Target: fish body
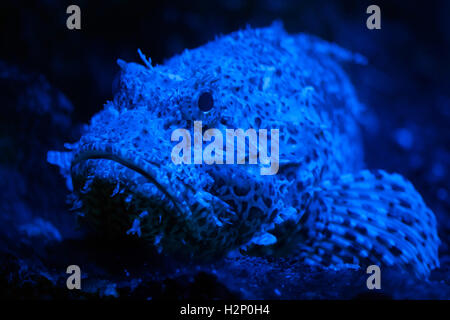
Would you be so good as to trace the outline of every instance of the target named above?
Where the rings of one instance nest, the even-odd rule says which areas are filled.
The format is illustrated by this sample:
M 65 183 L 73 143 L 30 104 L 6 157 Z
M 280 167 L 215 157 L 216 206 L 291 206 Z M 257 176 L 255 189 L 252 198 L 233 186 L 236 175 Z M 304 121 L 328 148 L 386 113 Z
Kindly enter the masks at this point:
M 413 186 L 398 174 L 365 170 L 359 122 L 364 108 L 358 100 L 354 88 L 342 67 L 345 62 L 365 63 L 363 57 L 306 34 L 288 35 L 278 23 L 266 28 L 242 30 L 216 39 L 198 48 L 186 51 L 155 67 L 141 52 L 144 64 L 118 62 L 122 70 L 118 89 L 113 100 L 106 103 L 104 109 L 95 115 L 80 140 L 65 153 L 49 152 L 47 161 L 59 165 L 73 187 L 72 198 L 85 223 L 99 234 L 137 236 L 165 253 L 197 259 L 209 259 L 223 256 L 231 252 L 280 255 L 294 254 L 308 263 L 325 265 L 372 264 L 405 267 L 420 276 L 426 276 L 439 265 L 437 250 L 439 243 L 435 218 Z M 248 143 L 244 164 L 176 164 L 171 157 L 174 145 L 172 133 L 181 127 L 192 132 L 196 121 L 201 123 L 204 130 L 215 127 L 225 138 L 227 129 L 277 129 L 279 133 L 279 157 L 275 174 L 262 175 L 260 170 L 264 163 L 249 164 Z

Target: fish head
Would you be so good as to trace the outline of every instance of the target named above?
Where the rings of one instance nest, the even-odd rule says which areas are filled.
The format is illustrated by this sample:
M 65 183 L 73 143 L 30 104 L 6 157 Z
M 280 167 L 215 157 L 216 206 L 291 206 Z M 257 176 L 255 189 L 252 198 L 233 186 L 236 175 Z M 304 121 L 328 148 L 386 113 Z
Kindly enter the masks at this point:
M 224 73 L 224 60 L 212 59 L 200 63 L 201 52 L 194 56 L 186 52 L 163 65 L 153 67 L 144 57 L 147 66 L 119 61 L 122 70 L 117 91 L 113 100 L 106 103 L 103 110 L 95 115 L 78 143 L 73 146 L 70 168 L 75 200 L 86 224 L 101 234 L 105 233 L 109 236 L 124 235 L 137 235 L 162 250 L 199 257 L 211 257 L 220 255 L 249 241 L 255 233 L 269 226 L 283 205 L 281 200 L 287 192 L 285 183 L 274 175 L 260 175 L 261 164 L 249 164 L 248 143 L 244 157 L 245 164 L 217 164 L 195 163 L 195 153 L 189 164 L 174 162 L 174 133 L 181 129 L 186 133 L 176 136 L 193 145 L 199 140 L 203 148 L 202 136 L 195 133 L 195 125 L 200 122 L 204 133 L 213 127 L 225 140 L 227 128 L 259 128 L 261 120 L 247 96 L 237 88 L 244 86 L 246 73 Z M 226 150 L 222 150 L 222 155 L 225 163 Z

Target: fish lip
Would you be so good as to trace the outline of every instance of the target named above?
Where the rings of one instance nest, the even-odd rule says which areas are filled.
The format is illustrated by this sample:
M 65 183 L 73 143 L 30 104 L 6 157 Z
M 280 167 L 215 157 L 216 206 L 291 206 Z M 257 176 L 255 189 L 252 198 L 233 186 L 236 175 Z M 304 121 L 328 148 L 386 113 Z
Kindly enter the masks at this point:
M 159 164 L 146 160 L 140 159 L 138 162 L 136 157 L 124 156 L 123 152 L 115 152 L 112 147 L 99 148 L 98 146 L 86 145 L 84 149 L 74 155 L 71 162 L 70 169 L 73 179 L 73 170 L 74 166 L 88 160 L 110 160 L 120 164 L 128 169 L 138 173 L 145 178 L 151 183 L 157 187 L 159 191 L 163 193 L 173 204 L 177 212 L 181 215 L 191 215 L 191 211 L 189 207 L 179 202 L 173 194 L 173 192 L 159 182 L 155 175 L 145 169 L 148 169 L 150 165 L 156 169 L 160 169 Z M 143 168 L 138 165 L 139 161 L 145 161 L 147 167 Z M 184 185 L 182 182 L 178 185 Z

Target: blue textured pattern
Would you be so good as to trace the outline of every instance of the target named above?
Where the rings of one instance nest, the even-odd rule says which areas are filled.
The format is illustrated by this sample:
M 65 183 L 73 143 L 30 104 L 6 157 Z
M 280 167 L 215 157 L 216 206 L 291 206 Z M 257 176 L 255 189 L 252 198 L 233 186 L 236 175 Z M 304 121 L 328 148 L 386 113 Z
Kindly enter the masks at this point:
M 117 61 L 122 70 L 118 90 L 113 100 L 106 103 L 104 109 L 95 115 L 79 141 L 68 146 L 69 152 L 48 152 L 48 162 L 59 165 L 73 192 L 71 198 L 74 209 L 94 232 L 121 237 L 125 235 L 139 237 L 162 252 L 197 259 L 209 259 L 227 254 L 293 255 L 310 264 L 341 267 L 376 263 L 385 266 L 398 266 L 422 277 L 428 276 L 431 270 L 439 266 L 437 224 L 434 215 L 411 184 L 399 175 L 379 170 L 364 170 L 360 125 L 364 108 L 358 100 L 351 83 L 340 65 L 344 63 L 367 63 L 363 57 L 309 35 L 288 35 L 278 23 L 263 29 L 247 29 L 224 36 L 193 50 L 187 50 L 156 67 L 140 52 L 144 65 Z M 181 127 L 192 131 L 194 121 L 202 121 L 204 127 L 217 129 L 224 133 L 227 128 L 280 129 L 279 173 L 272 176 L 261 176 L 256 165 L 175 165 L 170 157 L 174 143 L 170 139 L 172 131 Z M 205 92 L 213 94 L 214 107 L 206 113 L 198 105 L 199 96 Z M 399 132 L 400 144 L 408 146 L 408 136 Z
M 381 30 L 368 30 L 365 23 L 367 6 L 372 2 L 319 0 L 311 1 L 284 0 L 244 1 L 159 1 L 146 8 L 125 0 L 80 2 L 83 30 L 66 30 L 65 21 L 67 4 L 63 1 L 26 1 L 3 0 L 0 4 L 0 24 L 2 28 L 2 50 L 0 54 L 0 96 L 2 107 L 0 125 L 0 298 L 65 299 L 104 297 L 110 299 L 207 298 L 300 299 L 349 299 L 361 297 L 404 299 L 450 299 L 450 279 L 450 89 L 450 40 L 449 0 L 419 1 L 390 0 L 377 3 L 381 9 Z M 353 169 L 321 179 L 314 184 L 298 179 L 299 196 L 293 192 L 279 200 L 294 207 L 273 220 L 277 227 L 283 219 L 300 217 L 299 223 L 289 223 L 281 230 L 247 234 L 246 249 L 236 243 L 222 251 L 233 253 L 231 257 L 204 264 L 177 263 L 174 259 L 195 252 L 195 241 L 176 239 L 181 230 L 175 228 L 168 236 L 155 227 L 156 235 L 147 238 L 152 210 L 126 208 L 138 204 L 138 195 L 123 184 L 94 181 L 92 196 L 80 193 L 86 180 L 78 169 L 103 166 L 110 171 L 112 160 L 74 165 L 74 182 L 59 175 L 59 168 L 46 162 L 48 150 L 64 150 L 64 141 L 79 141 L 86 123 L 112 99 L 111 87 L 125 99 L 133 94 L 124 90 L 124 84 L 140 79 L 139 72 L 148 69 L 136 52 L 137 47 L 152 58 L 153 69 L 159 70 L 168 58 L 250 25 L 254 28 L 265 27 L 280 18 L 292 38 L 300 32 L 315 35 L 367 57 L 367 62 L 350 52 L 327 44 L 321 47 L 321 54 L 309 53 L 315 64 L 334 62 L 348 74 L 360 101 L 367 106 L 356 119 L 361 130 L 341 150 L 354 150 L 349 158 L 362 167 L 385 171 Z M 421 241 L 422 233 L 434 239 L 426 212 L 412 209 L 425 204 L 402 177 L 385 173 L 396 172 L 410 181 L 436 217 L 439 236 L 439 267 L 432 270 L 426 281 L 401 271 L 408 270 L 424 275 L 435 251 L 431 248 L 434 240 Z M 67 290 L 65 269 L 72 264 L 80 265 L 82 272 L 82 290 Z M 365 263 L 381 264 L 381 290 L 368 290 Z M 63 165 L 64 176 L 69 177 L 73 153 L 53 153 Z M 213 69 L 215 58 L 233 54 L 228 51 L 212 57 L 204 68 L 200 62 L 193 66 L 198 72 Z M 236 192 L 243 195 L 249 182 L 262 179 L 259 174 L 241 179 Z M 233 169 L 243 172 L 244 166 L 225 166 L 220 175 L 230 184 Z M 280 166 L 276 179 L 293 178 L 286 166 Z M 138 64 L 121 63 L 128 70 L 116 77 L 121 68 L 114 63 L 118 57 Z M 391 214 L 394 207 L 401 223 L 383 224 Z M 237 54 L 252 62 L 251 50 L 242 48 Z M 191 173 L 198 181 L 204 172 L 199 164 Z M 233 195 L 224 203 L 240 205 L 240 198 Z M 78 221 L 91 225 L 93 233 L 88 235 Z M 410 210 L 412 217 L 424 217 L 423 224 L 408 220 Z M 148 115 L 152 123 L 161 118 L 150 109 Z M 364 164 L 361 159 L 359 137 L 364 141 Z M 241 219 L 243 225 L 229 230 L 245 230 L 247 219 Z M 172 224 L 182 229 L 188 224 L 182 220 Z M 266 77 L 266 90 L 277 77 Z M 410 265 L 401 258 L 415 253 Z M 212 93 L 221 93 L 237 95 L 234 91 L 216 90 Z M 160 95 L 174 82 L 170 81 L 161 87 Z M 115 100 L 110 103 L 114 109 L 123 105 Z M 145 184 L 149 181 L 138 174 L 135 178 Z M 332 47 L 331 59 L 322 51 Z M 284 114 L 278 118 L 288 121 L 294 117 Z M 195 95 L 194 100 L 201 95 L 201 90 L 191 90 Z M 213 191 L 204 190 L 198 201 Z M 122 177 L 121 181 L 134 181 L 134 177 Z M 297 68 L 312 70 L 301 62 Z M 234 68 L 231 75 L 236 78 L 240 72 Z M 241 126 L 237 118 L 229 126 Z M 180 78 L 171 70 L 172 81 Z M 108 209 L 95 211 L 102 203 Z M 103 117 L 97 117 L 101 131 Z M 131 214 L 126 219 L 117 221 L 124 214 Z M 413 222 L 413 229 L 401 227 Z M 341 63 L 349 58 L 357 63 Z M 407 239 L 419 244 L 411 247 Z M 310 157 L 310 166 L 318 164 Z M 387 258 L 379 262 L 380 253 Z M 167 170 L 161 168 L 161 179 Z M 373 260 L 363 259 L 367 253 Z M 260 166 L 252 165 L 257 173 Z

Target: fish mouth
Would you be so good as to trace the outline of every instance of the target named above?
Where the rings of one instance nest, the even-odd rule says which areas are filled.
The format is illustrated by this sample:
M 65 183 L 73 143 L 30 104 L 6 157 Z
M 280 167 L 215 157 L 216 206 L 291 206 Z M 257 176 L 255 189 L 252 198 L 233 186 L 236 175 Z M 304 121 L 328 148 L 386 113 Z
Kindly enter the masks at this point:
M 71 163 L 71 172 L 73 173 L 76 166 L 84 162 L 99 160 L 106 160 L 116 164 L 120 165 L 129 170 L 119 177 L 117 183 L 126 182 L 129 188 L 130 183 L 133 179 L 137 182 L 142 182 L 144 181 L 137 176 L 129 173 L 136 173 L 147 180 L 147 182 L 153 184 L 165 198 L 169 200 L 179 215 L 186 214 L 189 208 L 178 200 L 175 194 L 167 184 L 163 185 L 160 181 L 163 179 L 158 179 L 158 170 L 162 169 L 158 163 L 146 160 L 138 156 L 133 156 L 130 151 L 124 152 L 119 150 L 115 152 L 114 148 L 106 146 L 103 148 L 89 146 L 85 146 L 83 151 L 76 154 Z M 179 183 L 182 184 L 181 180 Z
M 80 147 L 73 156 L 71 163 L 71 174 L 76 201 L 80 202 L 81 219 L 96 234 L 116 238 L 127 237 L 131 230 L 134 235 L 136 220 L 140 223 L 138 236 L 162 249 L 166 252 L 176 253 L 179 258 L 185 255 L 201 259 L 222 255 L 228 248 L 237 246 L 237 233 L 233 236 L 232 241 L 224 236 L 229 234 L 233 224 L 238 223 L 239 219 L 232 207 L 209 191 L 205 175 L 200 176 L 194 167 L 176 165 L 172 163 L 167 164 L 146 160 L 134 151 L 122 150 L 109 145 L 90 144 Z
M 183 227 L 183 233 L 191 233 L 190 238 L 195 238 L 195 233 L 190 232 L 192 225 L 189 220 L 192 214 L 188 200 L 192 198 L 193 190 L 174 172 L 159 163 L 146 160 L 135 152 L 116 148 L 110 145 L 90 144 L 79 148 L 72 159 L 70 168 L 76 200 L 81 203 L 81 220 L 96 233 L 115 238 L 128 234 L 134 220 L 140 219 L 143 237 L 155 240 L 160 234 L 177 233 L 173 230 Z M 145 214 L 146 218 L 141 219 Z

